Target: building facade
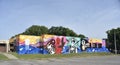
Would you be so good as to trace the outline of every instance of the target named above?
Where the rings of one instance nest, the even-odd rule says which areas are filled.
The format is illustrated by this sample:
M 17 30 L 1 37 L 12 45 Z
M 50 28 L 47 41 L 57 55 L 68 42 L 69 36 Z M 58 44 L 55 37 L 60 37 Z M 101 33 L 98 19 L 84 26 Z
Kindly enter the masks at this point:
M 15 49 L 18 54 L 65 54 L 74 53 L 89 52 L 108 52 L 108 50 L 105 45 L 105 43 L 106 45 L 105 40 L 100 39 L 88 38 L 82 39 L 79 37 L 63 36 L 52 35 L 44 34 L 46 35 L 38 36 L 24 35 L 20 35 L 16 37 L 14 44 Z

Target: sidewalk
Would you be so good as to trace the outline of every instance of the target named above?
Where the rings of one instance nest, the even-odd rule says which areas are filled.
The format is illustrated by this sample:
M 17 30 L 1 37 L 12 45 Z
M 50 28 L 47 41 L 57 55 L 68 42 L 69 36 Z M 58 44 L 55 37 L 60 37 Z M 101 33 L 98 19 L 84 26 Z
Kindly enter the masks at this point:
M 10 59 L 18 59 L 18 58 L 11 54 L 6 53 L 2 52 L 0 52 L 0 54 L 2 54 Z

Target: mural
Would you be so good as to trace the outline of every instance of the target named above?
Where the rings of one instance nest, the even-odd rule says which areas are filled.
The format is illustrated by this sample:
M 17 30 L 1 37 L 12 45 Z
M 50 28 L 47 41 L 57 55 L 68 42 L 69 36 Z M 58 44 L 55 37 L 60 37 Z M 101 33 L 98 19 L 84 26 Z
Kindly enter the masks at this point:
M 37 36 L 21 35 L 19 35 L 16 39 L 16 45 L 15 43 L 16 50 L 18 54 L 64 54 L 75 53 L 79 53 L 84 51 L 85 52 L 108 52 L 107 48 L 105 46 L 106 42 L 105 44 L 105 40 L 96 39 L 90 38 L 82 39 L 78 37 L 62 36 L 51 35 L 45 34 L 47 35 Z
M 44 50 L 47 50 L 49 54 L 61 54 L 74 53 L 78 53 L 78 52 L 80 49 L 80 38 L 75 37 L 71 37 L 59 36 L 55 36 L 50 38 L 49 39 L 48 41 L 43 43 L 44 47 Z
M 81 41 L 80 43 L 80 38 L 74 37 L 66 37 L 67 41 L 66 46 L 68 46 L 69 50 L 69 53 L 78 53 L 78 50 L 80 50 L 80 45 Z
M 56 36 L 54 37 L 55 41 L 55 53 L 57 54 L 61 54 L 63 50 L 64 45 L 66 44 L 66 40 L 65 36 Z
M 89 44 L 88 39 L 81 39 L 81 51 L 86 51 L 86 49 L 90 47 L 90 42 Z
M 88 38 L 90 39 L 82 39 L 81 47 L 82 45 L 81 49 L 82 47 L 82 51 L 91 52 L 109 52 L 105 45 L 105 40 L 92 38 Z
M 43 49 L 43 53 L 41 54 L 55 54 L 55 40 L 52 38 L 56 35 L 50 35 L 46 34 L 41 36 L 42 37 L 41 40 L 42 42 L 40 44 Z
M 39 46 L 40 46 L 39 42 L 40 44 L 40 36 L 35 36 L 23 35 L 19 35 L 17 38 L 15 47 L 16 47 L 18 54 L 33 54 L 40 53 L 39 50 L 40 52 Z
M 45 42 L 43 42 L 44 47 L 43 45 L 44 52 L 45 51 L 47 51 L 42 53 L 45 54 L 55 54 L 55 41 L 52 37 L 51 39 Z

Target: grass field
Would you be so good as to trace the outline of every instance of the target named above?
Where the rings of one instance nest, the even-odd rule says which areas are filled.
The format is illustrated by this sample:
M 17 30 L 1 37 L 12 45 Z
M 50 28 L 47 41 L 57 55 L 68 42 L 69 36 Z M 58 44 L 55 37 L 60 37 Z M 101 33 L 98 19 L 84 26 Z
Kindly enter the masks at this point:
M 7 60 L 9 59 L 5 56 L 1 54 L 0 55 L 0 60 Z
M 102 56 L 113 55 L 115 54 L 109 53 L 82 53 L 74 54 L 76 53 L 70 54 L 52 54 L 54 55 L 46 54 L 47 55 L 39 54 L 28 54 L 20 55 L 16 53 L 10 53 L 12 54 L 20 59 L 40 59 L 38 60 L 42 59 L 53 58 L 63 58 L 76 57 L 84 57 L 97 56 Z

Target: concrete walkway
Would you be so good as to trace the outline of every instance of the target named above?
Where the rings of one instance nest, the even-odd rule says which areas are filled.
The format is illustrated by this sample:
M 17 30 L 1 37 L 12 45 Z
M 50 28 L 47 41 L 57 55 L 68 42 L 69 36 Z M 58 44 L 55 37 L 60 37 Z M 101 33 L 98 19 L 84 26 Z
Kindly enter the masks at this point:
M 2 54 L 10 59 L 18 59 L 18 58 L 11 54 L 0 52 L 0 54 Z

